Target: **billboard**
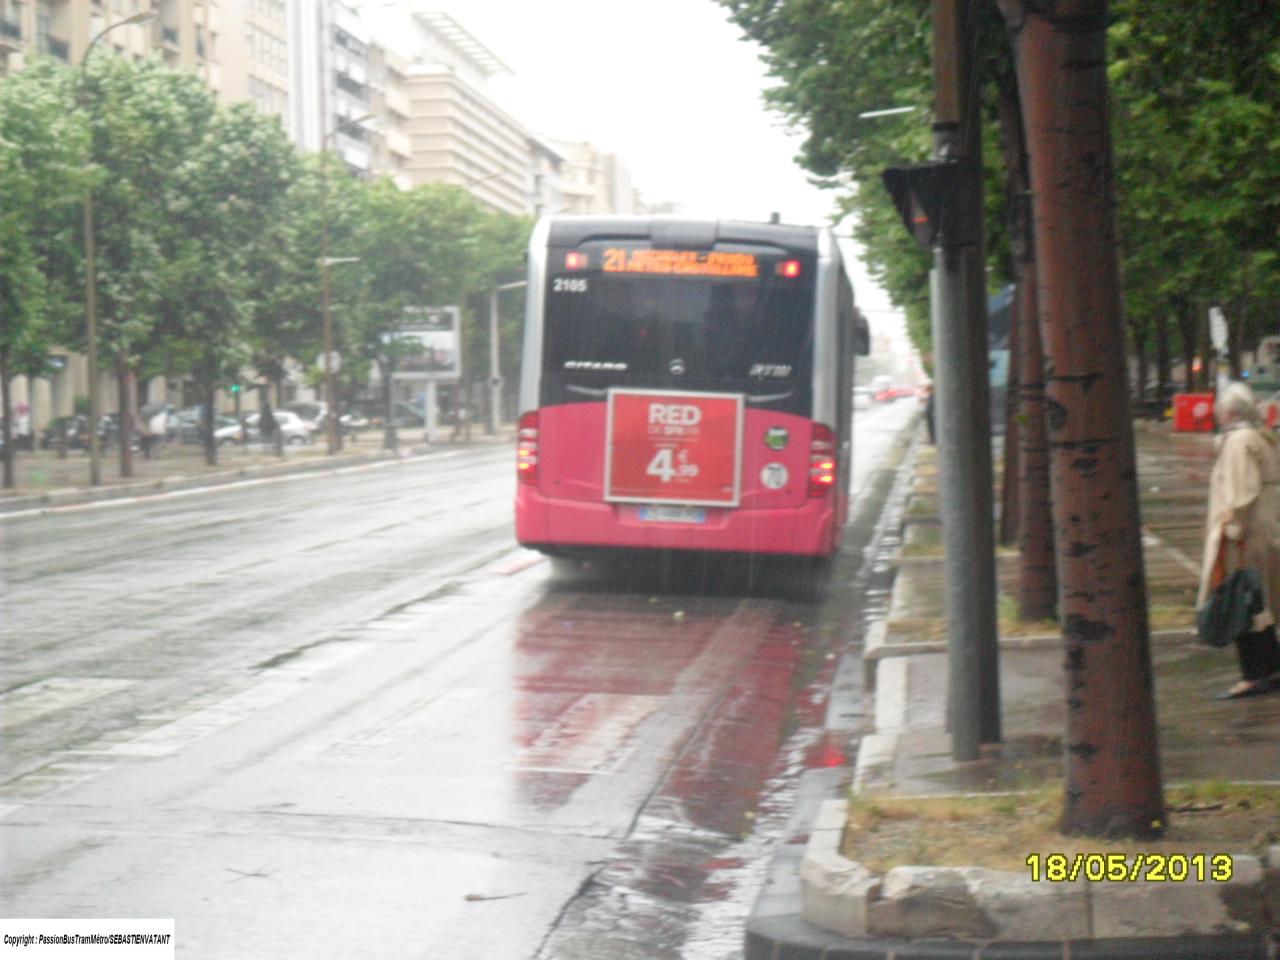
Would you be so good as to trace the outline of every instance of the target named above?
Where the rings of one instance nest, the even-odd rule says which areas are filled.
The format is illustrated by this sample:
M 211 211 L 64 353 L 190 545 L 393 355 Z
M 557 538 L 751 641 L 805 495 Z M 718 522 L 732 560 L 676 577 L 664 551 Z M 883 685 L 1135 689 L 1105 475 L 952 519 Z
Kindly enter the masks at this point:
M 606 501 L 734 506 L 739 504 L 743 421 L 743 396 L 738 394 L 681 393 L 673 391 L 613 389 L 608 393 L 605 493 Z
M 460 312 L 457 306 L 439 307 L 409 307 L 405 309 L 405 322 L 394 338 L 399 342 L 411 341 L 414 348 L 399 359 L 393 379 L 401 383 L 454 382 L 460 380 Z

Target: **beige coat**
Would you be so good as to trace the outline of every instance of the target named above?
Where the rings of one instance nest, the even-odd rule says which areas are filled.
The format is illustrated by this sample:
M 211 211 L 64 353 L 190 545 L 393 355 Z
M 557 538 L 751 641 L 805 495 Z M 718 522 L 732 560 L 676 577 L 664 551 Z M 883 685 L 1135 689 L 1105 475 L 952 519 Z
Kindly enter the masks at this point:
M 1204 604 L 1212 587 L 1212 573 L 1221 547 L 1226 575 L 1241 567 L 1257 568 L 1262 578 L 1267 606 L 1254 620 L 1253 630 L 1261 630 L 1276 622 L 1275 611 L 1280 609 L 1280 459 L 1275 439 L 1246 423 L 1231 424 L 1217 439 L 1218 453 L 1210 477 L 1206 535 L 1197 608 Z

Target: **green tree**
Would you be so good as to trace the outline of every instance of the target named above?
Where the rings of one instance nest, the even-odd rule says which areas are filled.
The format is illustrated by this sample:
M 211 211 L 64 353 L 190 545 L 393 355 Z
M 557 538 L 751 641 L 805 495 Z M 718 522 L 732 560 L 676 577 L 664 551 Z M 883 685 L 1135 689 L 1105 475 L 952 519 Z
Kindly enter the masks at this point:
M 213 113 L 200 138 L 174 172 L 166 227 L 161 238 L 162 299 L 159 304 L 167 336 L 184 346 L 194 361 L 194 372 L 203 403 L 203 437 L 207 462 L 217 462 L 213 428 L 215 390 L 238 377 L 238 370 L 249 358 L 248 320 L 253 311 L 251 262 L 272 235 L 271 226 L 281 209 L 290 183 L 292 151 L 277 120 L 260 115 L 249 104 L 237 104 Z
M 347 269 L 360 287 L 344 331 L 351 353 L 378 366 L 387 408 L 386 446 L 397 445 L 391 396 L 396 364 L 413 346 L 400 336 L 406 321 L 407 309 L 461 303 L 480 277 L 479 258 L 486 215 L 477 201 L 463 190 L 443 184 L 426 184 L 404 192 L 385 178 L 368 186 L 352 245 L 360 261 Z
M 82 118 L 69 109 L 72 100 L 68 72 L 49 61 L 39 60 L 25 70 L 0 80 L 0 393 L 3 410 L 3 484 L 7 489 L 14 485 L 13 463 L 14 451 L 11 379 L 16 373 L 30 378 L 44 373 L 48 355 L 58 337 L 58 321 L 66 318 L 71 243 L 69 236 L 76 198 L 83 181 L 88 139 Z
M 1274 135 L 1280 110 L 1280 4 L 1274 0 L 1188 6 L 1170 1 L 1115 0 L 1110 35 L 1110 80 L 1113 93 L 1119 223 L 1124 259 L 1126 308 L 1138 329 L 1148 333 L 1158 357 L 1168 354 L 1169 317 L 1177 320 L 1179 345 L 1188 373 L 1203 338 L 1203 319 L 1210 305 L 1221 304 L 1232 322 L 1232 370 L 1239 372 L 1238 352 L 1261 334 L 1275 332 L 1269 316 L 1280 303 L 1280 146 Z M 1160 387 L 1168 376 L 1164 363 L 1157 364 Z
M 763 46 L 763 60 L 778 84 L 766 92 L 766 101 L 805 134 L 798 160 L 822 185 L 847 191 L 839 198 L 840 213 L 853 219 L 853 234 L 860 246 L 870 274 L 906 313 L 909 336 L 926 356 L 929 342 L 928 273 L 932 260 L 906 233 L 879 179 L 884 167 L 923 162 L 932 150 L 927 122 L 932 93 L 929 4 L 920 0 L 719 0 L 746 35 Z M 889 107 L 915 106 L 916 112 L 898 116 L 864 118 L 862 114 Z
M 217 109 L 212 95 L 195 75 L 168 70 L 157 57 L 137 62 L 100 54 L 87 61 L 77 78 L 77 97 L 90 126 L 95 185 L 93 189 L 98 348 L 113 360 L 119 392 L 121 476 L 132 474 L 129 437 L 132 426 L 133 382 L 143 348 L 151 341 L 175 268 L 168 258 L 165 235 L 171 232 L 191 178 L 181 181 L 180 173 L 199 151 Z M 80 331 L 77 340 L 82 343 L 86 332 Z

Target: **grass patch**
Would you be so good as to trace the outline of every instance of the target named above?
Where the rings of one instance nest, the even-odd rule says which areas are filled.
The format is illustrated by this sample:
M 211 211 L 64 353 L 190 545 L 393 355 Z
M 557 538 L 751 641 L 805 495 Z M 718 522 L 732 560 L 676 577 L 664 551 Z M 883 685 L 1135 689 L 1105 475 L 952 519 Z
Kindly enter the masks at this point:
M 931 543 L 925 542 L 914 542 L 904 544 L 899 551 L 902 557 L 939 557 L 943 555 L 943 548 L 940 542 Z
M 938 506 L 935 498 L 917 495 L 912 497 L 909 507 L 907 511 L 908 516 L 916 517 L 929 516 L 936 516 L 938 513 Z
M 921 618 L 913 619 L 889 620 L 887 624 L 892 641 L 896 643 L 925 642 L 940 642 L 946 640 L 946 620 L 938 618 Z
M 1262 854 L 1268 845 L 1280 841 L 1280 786 L 1244 785 L 1221 781 L 1207 781 L 1167 788 L 1165 792 L 1168 821 L 1164 837 L 1155 841 L 1115 841 L 1063 836 L 1057 828 L 1062 802 L 1062 783 L 1047 783 L 1032 791 L 999 795 L 908 798 L 885 795 L 853 795 L 850 799 L 840 852 L 878 872 L 902 865 L 977 866 L 1016 871 L 1025 870 L 1029 854 L 1155 853 Z

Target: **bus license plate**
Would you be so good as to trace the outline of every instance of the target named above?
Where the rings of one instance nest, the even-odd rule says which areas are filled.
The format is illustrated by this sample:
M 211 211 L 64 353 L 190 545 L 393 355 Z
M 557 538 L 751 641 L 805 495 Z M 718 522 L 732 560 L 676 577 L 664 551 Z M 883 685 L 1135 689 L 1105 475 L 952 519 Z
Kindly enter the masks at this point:
M 706 516 L 706 510 L 702 508 L 668 505 L 651 505 L 640 507 L 639 512 L 640 521 L 672 522 L 701 524 L 705 522 Z

